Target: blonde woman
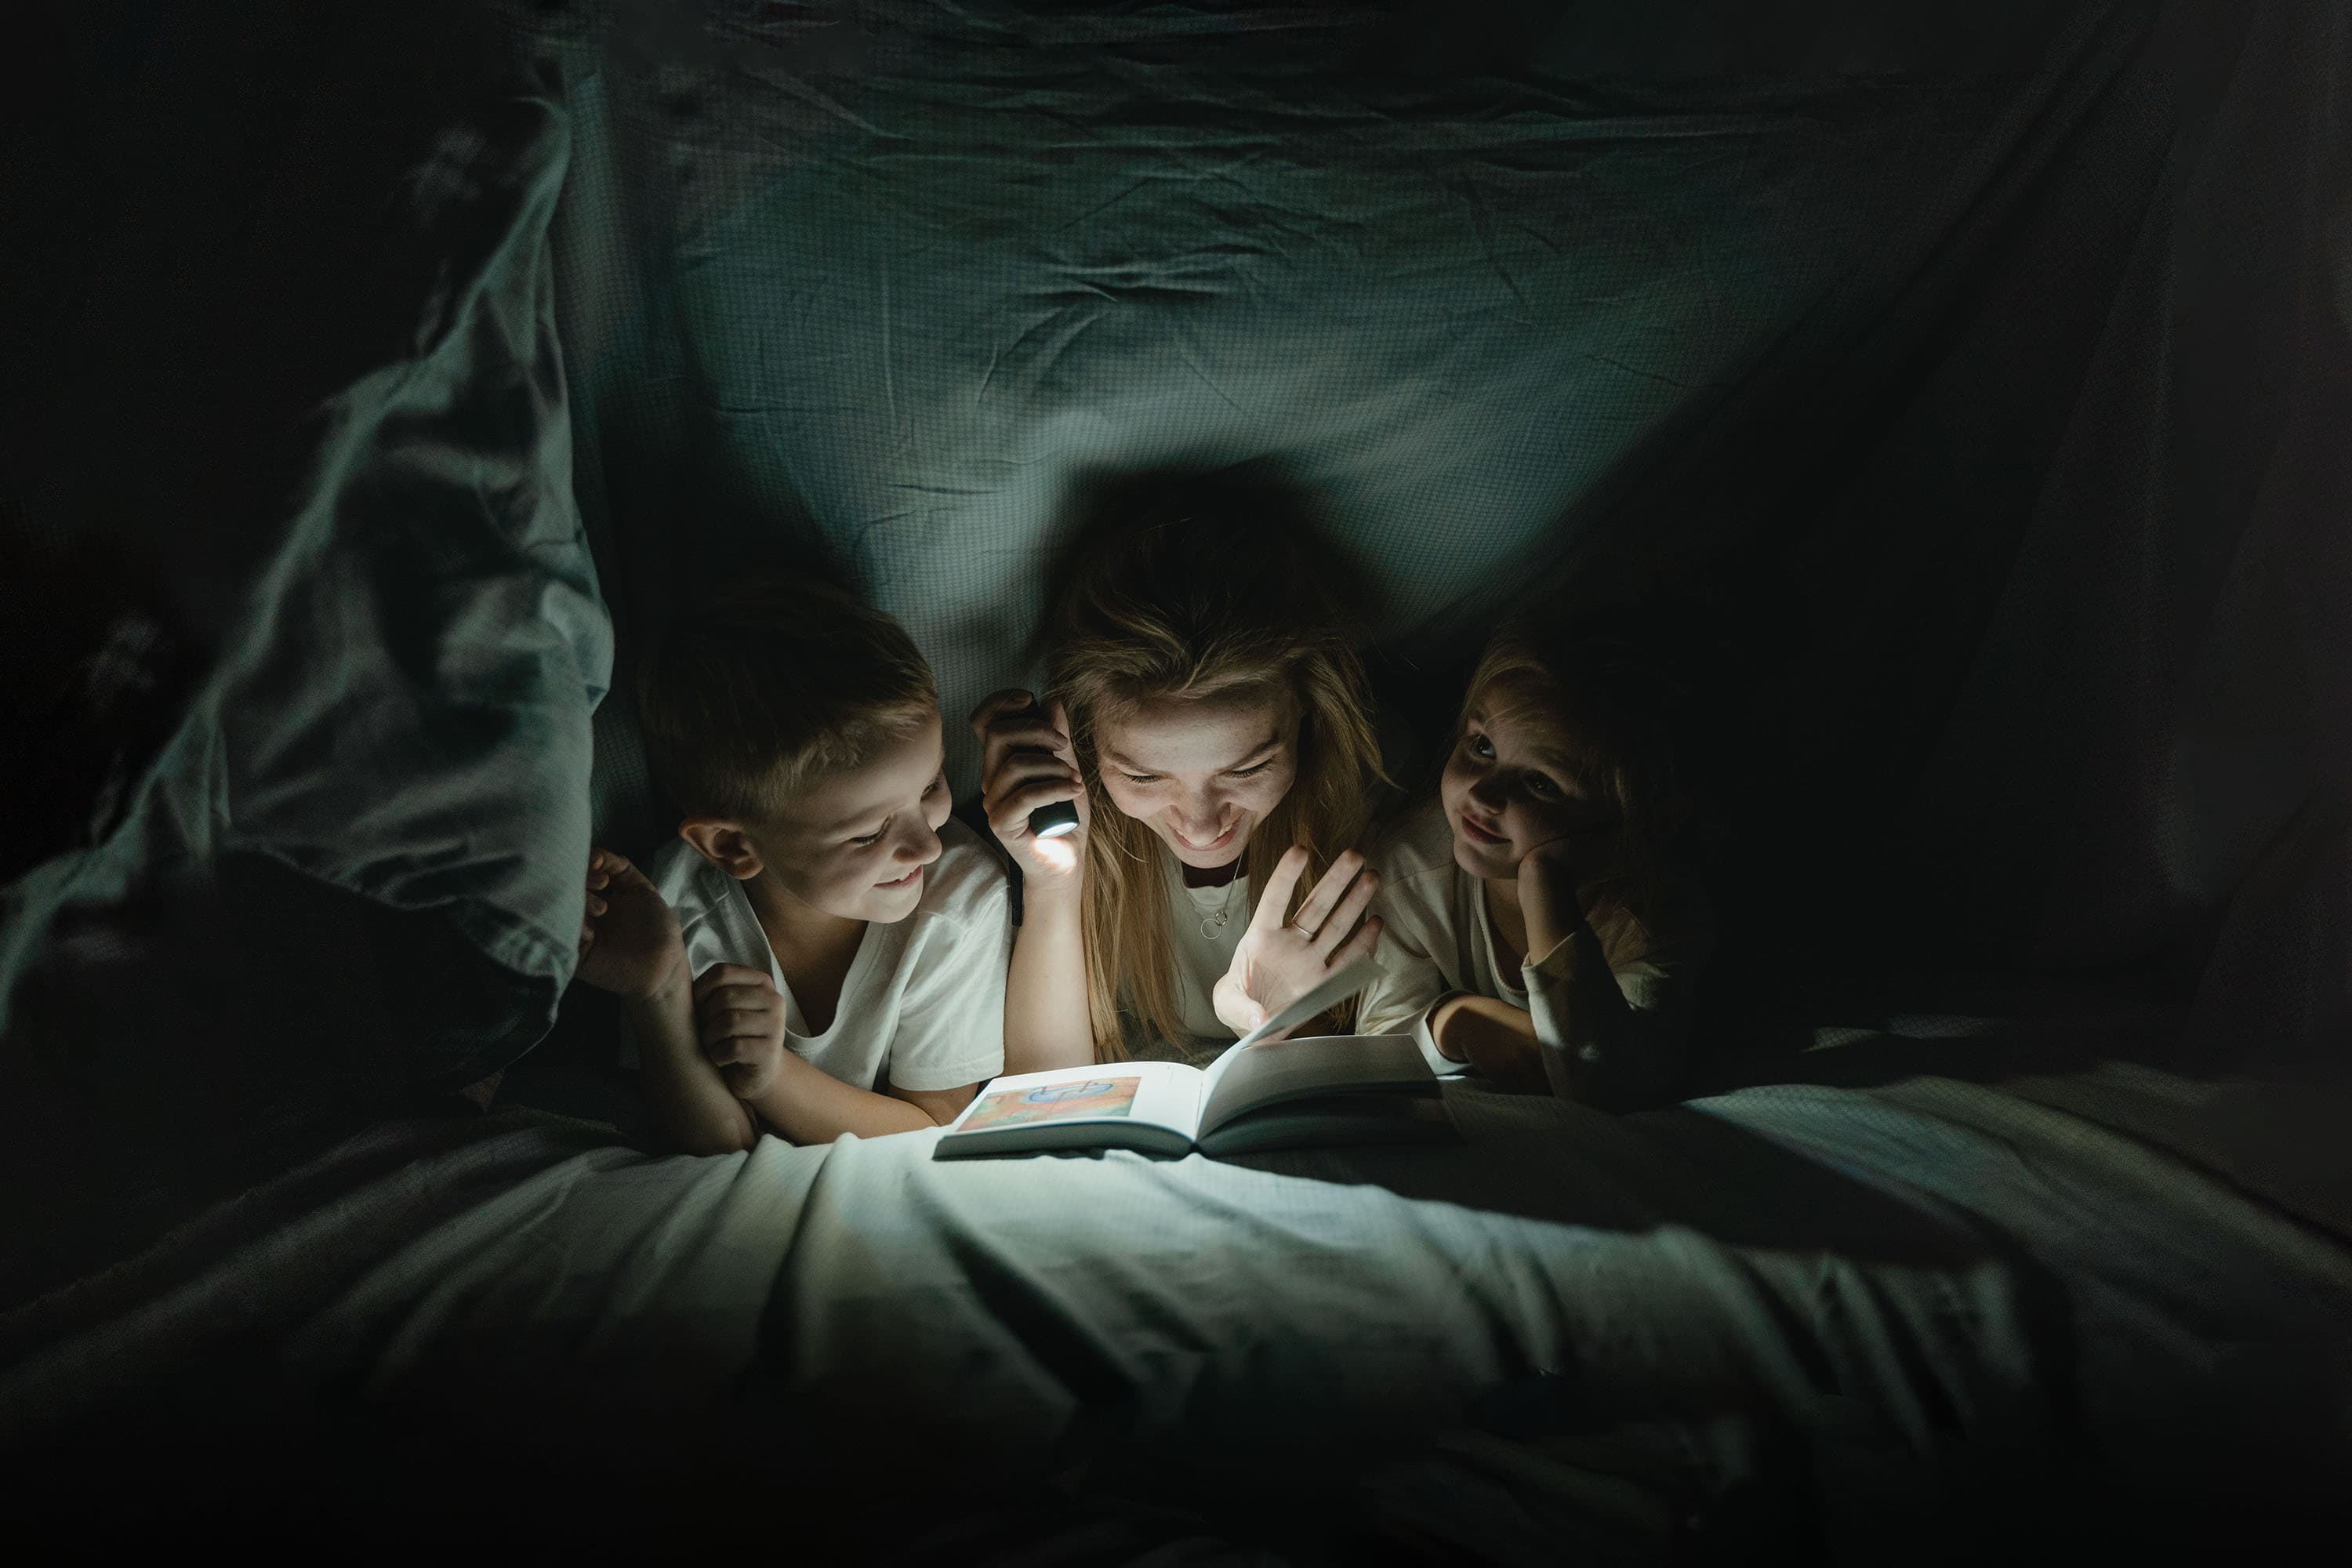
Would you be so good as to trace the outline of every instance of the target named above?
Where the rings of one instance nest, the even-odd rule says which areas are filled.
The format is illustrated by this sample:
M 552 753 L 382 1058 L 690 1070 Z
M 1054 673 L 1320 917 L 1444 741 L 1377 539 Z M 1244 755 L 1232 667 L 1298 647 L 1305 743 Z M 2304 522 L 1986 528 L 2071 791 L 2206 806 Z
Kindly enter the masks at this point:
M 1380 921 L 1365 918 L 1379 881 L 1356 847 L 1379 758 L 1360 668 L 1315 552 L 1298 535 L 1228 517 L 1169 515 L 1094 542 L 1049 612 L 1046 700 L 1018 690 L 985 699 L 971 718 L 982 745 L 983 803 L 992 830 L 1023 871 L 1023 910 L 1006 984 L 1006 1071 L 1033 1071 L 1140 1055 L 1196 1058 L 1213 1053 L 1378 944 Z M 1042 841 L 1029 831 L 1030 812 L 1058 801 L 1076 801 L 1080 828 Z

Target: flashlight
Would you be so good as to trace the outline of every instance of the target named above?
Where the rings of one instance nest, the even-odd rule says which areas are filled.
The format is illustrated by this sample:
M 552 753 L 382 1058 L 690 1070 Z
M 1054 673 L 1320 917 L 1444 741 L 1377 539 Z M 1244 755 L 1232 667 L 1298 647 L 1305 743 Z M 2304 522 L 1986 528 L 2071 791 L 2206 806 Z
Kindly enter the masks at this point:
M 1057 837 L 1075 832 L 1080 825 L 1075 801 L 1060 801 L 1038 807 L 1030 812 L 1028 821 L 1033 836 L 1041 839 Z M 1034 746 L 1015 747 L 1015 752 L 1052 757 L 1053 753 L 1045 748 Z M 1033 707 L 1032 711 L 1043 716 L 1041 710 Z
M 1076 831 L 1079 825 L 1075 801 L 1059 801 L 1035 808 L 1029 816 L 1029 825 L 1034 837 L 1041 839 L 1057 837 Z

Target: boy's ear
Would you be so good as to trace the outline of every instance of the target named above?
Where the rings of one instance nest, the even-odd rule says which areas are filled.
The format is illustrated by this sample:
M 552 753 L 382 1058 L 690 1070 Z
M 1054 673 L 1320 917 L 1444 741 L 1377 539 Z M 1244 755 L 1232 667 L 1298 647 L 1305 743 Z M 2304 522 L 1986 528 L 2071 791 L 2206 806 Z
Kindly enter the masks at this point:
M 738 879 L 748 879 L 758 875 L 763 868 L 762 858 L 746 832 L 733 820 L 693 816 L 679 823 L 678 835 L 708 861 Z

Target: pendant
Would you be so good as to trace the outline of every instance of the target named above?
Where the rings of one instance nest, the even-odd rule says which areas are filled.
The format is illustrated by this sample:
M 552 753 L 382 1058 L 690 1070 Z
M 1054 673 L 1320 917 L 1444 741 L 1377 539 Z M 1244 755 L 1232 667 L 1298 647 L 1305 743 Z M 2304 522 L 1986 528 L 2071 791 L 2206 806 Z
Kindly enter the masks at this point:
M 1204 938 L 1213 941 L 1216 940 L 1228 920 L 1221 914 L 1215 917 L 1202 917 L 1199 922 Z

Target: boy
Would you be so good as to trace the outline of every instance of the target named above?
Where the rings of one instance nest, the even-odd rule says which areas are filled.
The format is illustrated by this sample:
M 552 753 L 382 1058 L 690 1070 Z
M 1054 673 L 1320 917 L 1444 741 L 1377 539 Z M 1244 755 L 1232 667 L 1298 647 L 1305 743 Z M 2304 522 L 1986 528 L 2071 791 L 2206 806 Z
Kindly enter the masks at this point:
M 831 587 L 759 583 L 736 589 L 681 621 L 645 663 L 638 693 L 656 782 L 685 813 L 677 836 L 643 872 L 605 849 L 592 853 L 579 977 L 624 998 L 654 1126 L 667 1145 L 698 1154 L 749 1150 L 764 1127 L 799 1144 L 925 1128 L 949 1121 L 1001 1067 L 1003 1000 L 1011 934 L 1002 864 L 950 812 L 935 687 L 923 658 L 892 619 Z

